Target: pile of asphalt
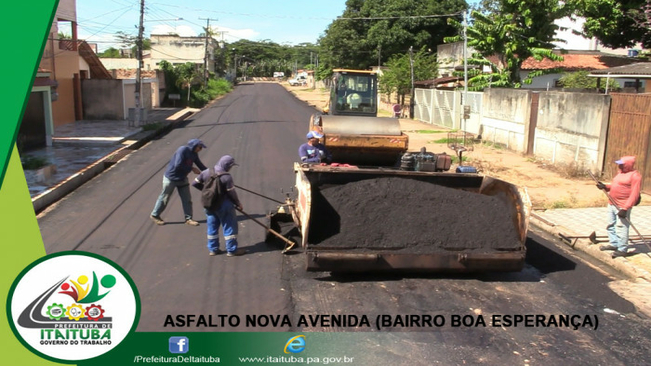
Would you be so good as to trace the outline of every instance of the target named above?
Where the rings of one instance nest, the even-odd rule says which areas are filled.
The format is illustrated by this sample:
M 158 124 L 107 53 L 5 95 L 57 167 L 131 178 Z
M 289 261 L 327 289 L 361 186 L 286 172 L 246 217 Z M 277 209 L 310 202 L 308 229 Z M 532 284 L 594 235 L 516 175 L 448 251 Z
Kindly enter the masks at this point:
M 316 248 L 344 248 L 368 250 L 395 250 L 408 249 L 410 253 L 428 253 L 446 250 L 456 251 L 469 250 L 513 250 L 521 247 L 518 232 L 513 223 L 512 209 L 499 198 L 406 178 L 394 177 L 385 177 L 314 189 L 308 242 Z

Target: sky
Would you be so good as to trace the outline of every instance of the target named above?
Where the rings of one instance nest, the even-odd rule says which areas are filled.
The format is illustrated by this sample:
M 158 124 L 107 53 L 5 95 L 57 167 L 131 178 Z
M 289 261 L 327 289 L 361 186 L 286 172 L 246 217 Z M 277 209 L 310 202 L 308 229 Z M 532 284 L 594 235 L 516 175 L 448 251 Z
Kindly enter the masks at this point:
M 154 34 L 166 34 L 174 32 L 182 36 L 197 36 L 202 33 L 208 18 L 213 31 L 222 32 L 216 39 L 222 39 L 227 43 L 232 43 L 242 39 L 257 41 L 269 40 L 279 44 L 295 45 L 303 42 L 315 43 L 333 21 L 342 14 L 346 7 L 346 0 L 247 0 L 240 1 L 176 0 L 146 0 L 144 21 L 145 37 Z M 78 29 L 78 38 L 97 45 L 100 53 L 110 47 L 120 48 L 120 44 L 116 42 L 115 34 L 120 31 L 133 36 L 137 36 L 137 25 L 139 24 L 140 0 L 76 0 Z M 469 5 L 481 0 L 468 0 Z
M 212 30 L 220 33 L 227 44 L 243 39 L 254 41 L 270 40 L 279 44 L 315 43 L 335 18 L 341 15 L 345 8 L 345 0 L 290 0 L 274 1 L 270 0 L 216 1 L 194 0 L 190 1 L 168 0 L 146 0 L 144 23 L 146 38 L 151 34 L 164 34 L 175 32 L 182 36 L 197 36 L 202 33 L 209 18 Z M 140 0 L 77 0 L 78 38 L 91 43 L 97 43 L 100 52 L 110 47 L 120 48 L 115 38 L 115 34 L 120 31 L 137 37 L 140 11 Z M 65 27 L 62 32 L 66 33 Z

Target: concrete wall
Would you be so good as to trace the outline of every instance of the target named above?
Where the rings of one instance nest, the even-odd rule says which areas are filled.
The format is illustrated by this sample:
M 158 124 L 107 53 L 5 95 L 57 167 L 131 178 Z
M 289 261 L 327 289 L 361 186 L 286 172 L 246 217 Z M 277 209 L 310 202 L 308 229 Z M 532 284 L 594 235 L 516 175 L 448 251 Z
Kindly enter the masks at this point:
M 59 0 L 54 20 L 56 23 L 57 19 L 64 20 L 76 21 L 76 0 Z
M 91 80 L 82 80 L 82 96 L 84 112 L 84 119 L 95 120 L 101 119 L 116 120 L 124 120 L 128 118 L 128 114 L 129 108 L 135 108 L 135 79 L 122 79 L 100 80 L 93 79 Z M 157 79 L 144 79 L 141 88 L 141 107 L 147 109 L 155 108 L 160 106 L 160 93 Z
M 125 119 L 125 115 L 123 106 L 124 102 L 123 87 L 122 88 L 123 80 L 111 79 L 112 80 L 96 79 L 91 79 L 87 80 L 82 80 L 82 101 L 84 112 L 84 119 L 89 120 L 100 120 L 104 119 L 113 120 L 121 120 Z
M 444 44 L 437 45 L 437 60 L 439 64 L 438 71 L 439 69 L 439 77 L 444 75 L 451 76 L 454 71 L 455 66 L 463 66 L 464 54 L 464 42 L 454 42 L 456 43 Z M 467 57 L 471 57 L 475 51 L 471 46 L 466 49 Z
M 100 60 L 104 66 L 107 70 L 118 69 L 137 69 L 138 65 L 138 60 L 134 58 L 100 58 Z
M 522 90 L 512 89 L 487 89 L 484 93 L 482 104 L 482 129 L 481 133 L 484 141 L 488 141 L 506 146 L 509 149 L 520 152 L 526 152 L 526 145 L 531 105 L 531 92 Z
M 44 52 L 41 62 L 42 67 L 45 67 L 52 71 L 52 78 L 56 80 L 59 84 L 56 91 L 58 94 L 58 99 L 52 103 L 52 113 L 54 126 L 58 126 L 74 122 L 75 120 L 74 97 L 74 86 L 73 79 L 75 74 L 79 74 L 80 68 L 79 55 L 77 51 L 64 50 L 59 48 L 58 31 L 59 31 L 58 22 L 76 22 L 76 0 L 60 0 L 58 5 L 50 32 L 51 42 L 49 39 L 46 46 L 47 52 Z
M 124 99 L 124 119 L 128 119 L 128 112 L 129 108 L 135 108 L 135 79 L 124 79 L 123 87 Z M 153 86 L 151 84 L 158 81 L 154 79 L 143 79 L 141 87 L 140 103 L 141 107 L 149 110 L 154 107 L 152 96 L 152 92 Z
M 577 164 L 579 167 L 597 170 L 602 166 L 605 156 L 607 130 L 610 110 L 610 96 L 602 94 L 549 91 L 539 93 L 537 121 L 533 135 L 533 153 L 537 158 L 546 160 L 557 165 Z M 461 116 L 461 99 L 463 91 L 441 91 L 429 89 L 418 89 L 416 95 L 415 119 L 450 128 L 455 128 L 481 136 L 483 141 L 496 143 L 518 152 L 525 153 L 532 125 L 531 118 L 532 91 L 509 89 L 488 89 L 482 93 L 468 93 L 467 104 L 471 106 L 471 117 L 460 126 Z M 432 97 L 433 93 L 447 95 L 447 99 Z
M 568 164 L 575 163 L 584 168 L 599 169 L 603 164 L 610 105 L 610 96 L 601 94 L 581 93 L 549 92 L 541 92 L 539 101 L 538 116 L 534 142 L 534 156 L 547 160 L 555 164 Z
M 74 122 L 75 120 L 74 95 L 74 81 L 73 83 L 74 74 L 79 74 L 79 54 L 75 51 L 60 50 L 55 47 L 55 59 L 56 69 L 55 74 L 58 85 L 57 90 L 58 96 L 58 100 L 52 103 L 52 109 L 54 122 L 54 126 L 58 126 Z

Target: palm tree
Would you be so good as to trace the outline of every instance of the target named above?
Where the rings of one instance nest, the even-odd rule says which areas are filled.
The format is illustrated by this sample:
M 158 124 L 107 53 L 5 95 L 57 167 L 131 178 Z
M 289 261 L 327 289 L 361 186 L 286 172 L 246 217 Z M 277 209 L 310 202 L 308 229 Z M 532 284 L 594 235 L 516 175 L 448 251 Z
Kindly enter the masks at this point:
M 189 105 L 190 100 L 190 96 L 192 84 L 201 83 L 201 73 L 195 68 L 194 64 L 188 62 L 187 64 L 177 66 L 176 70 L 177 74 L 177 79 L 176 84 L 181 88 L 188 88 L 188 97 L 187 101 Z

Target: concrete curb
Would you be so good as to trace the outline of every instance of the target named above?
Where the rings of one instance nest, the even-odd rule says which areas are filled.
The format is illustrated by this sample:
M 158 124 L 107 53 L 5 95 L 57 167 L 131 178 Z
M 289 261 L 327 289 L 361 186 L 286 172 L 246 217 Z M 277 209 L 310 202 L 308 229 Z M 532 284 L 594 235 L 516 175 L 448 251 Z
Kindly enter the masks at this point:
M 566 237 L 579 236 L 563 226 L 553 224 L 534 213 L 531 214 L 530 223 L 544 230 L 558 238 L 570 249 L 580 251 L 591 256 L 595 259 L 616 270 L 631 279 L 642 279 L 646 281 L 651 281 L 651 273 L 632 264 L 628 258 L 621 258 L 613 259 L 610 252 L 603 252 L 599 250 L 599 245 L 592 243 L 588 238 L 577 238 L 569 242 L 561 237 L 561 234 Z
M 74 174 L 62 182 L 51 188 L 32 198 L 33 208 L 37 214 L 54 203 L 66 196 L 82 185 L 101 173 L 113 164 L 109 164 L 115 155 L 123 157 L 128 155 L 128 150 L 137 150 L 152 139 L 157 136 L 168 133 L 171 130 L 178 124 L 191 116 L 199 110 L 187 108 L 167 119 L 171 122 L 167 126 L 157 131 L 152 131 L 141 138 L 110 153 L 83 169 Z

